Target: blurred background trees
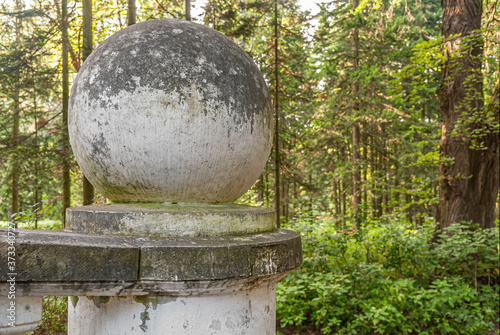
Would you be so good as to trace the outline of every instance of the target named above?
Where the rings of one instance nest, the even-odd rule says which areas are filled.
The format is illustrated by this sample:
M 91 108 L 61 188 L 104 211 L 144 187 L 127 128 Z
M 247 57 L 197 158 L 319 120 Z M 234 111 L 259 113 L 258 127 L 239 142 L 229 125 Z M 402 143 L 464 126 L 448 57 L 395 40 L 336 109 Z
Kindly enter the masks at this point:
M 436 93 L 441 81 L 441 67 L 446 61 L 440 33 L 442 13 L 440 2 L 432 0 L 408 1 L 340 1 L 318 2 L 312 10 L 304 10 L 296 0 L 264 1 L 209 0 L 190 2 L 192 20 L 213 27 L 230 37 L 251 55 L 265 76 L 277 106 L 277 142 L 259 181 L 240 201 L 272 207 L 279 205 L 279 216 L 284 223 L 299 217 L 333 217 L 339 222 L 354 220 L 359 229 L 367 219 L 399 211 L 414 225 L 422 224 L 425 217 L 434 217 L 439 199 L 438 164 L 451 164 L 451 158 L 439 153 L 438 145 L 443 119 Z M 43 217 L 58 220 L 63 219 L 63 207 L 105 200 L 98 195 L 82 193 L 82 177 L 68 147 L 64 128 L 65 90 L 64 53 L 68 55 L 68 79 L 70 85 L 81 64 L 92 49 L 117 30 L 125 28 L 130 20 L 129 8 L 136 13 L 136 22 L 159 18 L 185 18 L 187 13 L 184 2 L 163 0 L 84 2 L 69 1 L 64 15 L 64 2 L 11 0 L 2 4 L 0 33 L 1 117 L 1 214 L 4 221 L 13 213 L 39 209 L 46 203 L 54 209 Z M 485 118 L 475 117 L 493 137 L 498 135 L 498 15 L 494 3 L 485 3 L 482 25 L 478 33 L 481 38 L 482 88 L 480 98 L 489 114 Z M 470 119 L 465 118 L 457 132 L 456 141 L 475 134 L 466 132 Z M 67 15 L 68 37 L 63 37 L 65 26 L 63 16 Z M 61 49 L 66 38 L 66 51 Z M 481 144 L 477 136 L 471 139 Z
M 279 216 L 284 223 L 299 217 L 329 216 L 339 221 L 352 220 L 360 227 L 369 218 L 400 211 L 415 225 L 421 224 L 425 217 L 435 217 L 439 195 L 439 164 L 443 176 L 455 157 L 438 148 L 443 118 L 436 93 L 441 84 L 441 67 L 449 63 L 440 32 L 442 13 L 440 2 L 432 0 L 408 1 L 338 1 L 318 2 L 312 10 L 304 10 L 296 0 L 263 1 L 216 0 L 187 2 L 193 10 L 187 11 L 184 2 L 163 0 L 89 2 L 12 0 L 3 3 L 1 10 L 0 94 L 1 98 L 1 213 L 3 221 L 14 213 L 41 208 L 44 203 L 55 209 L 45 216 L 57 220 L 64 220 L 63 207 L 104 200 L 84 181 L 72 156 L 65 131 L 66 82 L 71 83 L 81 64 L 92 50 L 108 36 L 130 23 L 159 18 L 185 18 L 187 14 L 195 21 L 213 27 L 233 39 L 254 58 L 267 80 L 275 103 L 277 140 L 268 164 L 252 190 L 241 199 L 245 202 L 279 208 Z M 485 137 L 493 144 L 498 136 L 498 95 L 499 87 L 497 3 L 485 2 L 482 20 L 477 18 L 475 34 L 479 39 L 474 50 L 477 78 L 474 102 L 480 101 L 480 112 L 460 112 L 459 124 L 449 138 L 458 143 L 470 142 L 472 153 L 481 158 L 487 152 L 498 160 L 498 151 L 494 145 L 485 151 Z M 441 194 L 444 181 L 454 180 L 477 184 L 464 170 L 459 178 L 453 169 L 441 178 Z M 498 185 L 489 190 L 490 208 L 498 207 Z M 496 216 L 490 212 L 488 226 L 492 226 Z M 490 173 L 498 174 L 498 163 Z M 445 32 L 447 40 L 453 34 Z

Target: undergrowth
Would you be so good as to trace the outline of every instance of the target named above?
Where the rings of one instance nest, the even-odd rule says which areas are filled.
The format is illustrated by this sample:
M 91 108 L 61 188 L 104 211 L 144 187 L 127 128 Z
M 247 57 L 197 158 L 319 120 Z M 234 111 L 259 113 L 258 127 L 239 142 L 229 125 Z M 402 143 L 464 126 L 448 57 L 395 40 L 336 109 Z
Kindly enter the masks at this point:
M 37 328 L 34 332 L 27 333 L 30 335 L 60 335 L 67 334 L 67 303 L 68 299 L 64 296 L 59 297 L 53 296 L 44 297 L 43 306 L 42 319 Z
M 394 216 L 385 216 L 381 220 L 365 223 L 362 230 L 340 228 L 337 222 L 330 220 L 319 220 L 293 223 L 288 227 L 302 233 L 304 260 L 303 265 L 283 279 L 277 286 L 277 316 L 278 324 L 286 334 L 468 334 L 492 334 L 499 319 L 499 228 L 483 230 L 474 225 L 464 222 L 455 224 L 437 237 L 438 242 L 434 243 L 435 224 L 429 223 L 416 228 Z

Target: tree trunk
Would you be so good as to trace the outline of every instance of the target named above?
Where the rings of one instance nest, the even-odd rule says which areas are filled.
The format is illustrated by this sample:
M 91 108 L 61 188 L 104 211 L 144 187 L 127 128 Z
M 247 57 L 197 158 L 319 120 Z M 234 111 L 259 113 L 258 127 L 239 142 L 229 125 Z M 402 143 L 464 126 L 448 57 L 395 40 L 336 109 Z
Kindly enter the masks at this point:
M 61 12 L 62 50 L 62 128 L 63 158 L 63 211 L 62 215 L 63 219 L 63 228 L 66 224 L 66 208 L 70 207 L 71 196 L 70 163 L 70 150 L 68 130 L 68 113 L 69 91 L 69 73 L 68 50 L 68 45 L 69 41 L 68 36 L 68 27 L 67 0 L 62 0 Z
M 408 220 L 411 223 L 409 224 L 413 224 L 413 208 L 412 210 L 413 205 L 409 205 L 406 211 Z M 406 203 L 409 204 L 412 202 L 412 198 L 411 194 L 407 193 L 406 196 Z M 409 188 L 408 186 L 411 184 L 408 182 L 406 183 L 407 187 L 408 190 Z
M 92 0 L 83 0 L 82 4 L 83 6 L 82 31 L 83 38 L 82 49 L 82 57 L 83 63 L 92 52 L 93 44 L 92 15 Z M 89 205 L 93 203 L 95 198 L 95 191 L 93 186 L 83 174 L 83 205 Z M 128 14 L 128 22 L 130 20 L 129 13 Z M 130 0 L 129 3 L 130 6 Z
M 337 213 L 337 217 L 339 217 L 342 215 L 341 196 L 341 187 L 342 189 L 341 181 L 339 180 L 334 179 L 334 184 L 337 191 L 336 194 L 336 203 Z M 341 160 L 340 150 L 338 148 L 336 151 L 336 162 L 340 162 Z
M 310 173 L 309 176 L 309 187 L 310 187 L 308 203 L 309 211 L 309 215 L 311 223 L 314 219 L 313 210 L 313 200 L 312 181 L 312 173 Z
M 259 177 L 256 184 L 257 196 L 257 202 L 263 203 L 264 201 L 264 186 L 265 188 L 264 181 L 264 176 L 265 170 L 264 170 Z
M 342 188 L 341 186 L 342 204 L 342 212 L 344 217 L 346 216 L 347 212 L 346 203 L 347 205 L 346 196 L 346 184 L 344 179 L 342 179 L 342 184 L 341 182 Z
M 335 211 L 336 217 L 339 217 L 340 213 L 340 208 L 338 192 L 337 182 L 335 179 L 333 182 L 333 194 L 334 198 L 332 199 L 334 202 L 335 207 Z
M 370 154 L 370 165 L 371 183 L 371 187 L 370 194 L 372 206 L 372 216 L 376 218 L 376 192 L 375 190 L 377 182 L 376 179 L 376 160 L 375 141 L 374 137 L 371 137 L 370 140 L 371 147 Z
M 384 186 L 381 186 L 382 182 L 382 154 L 379 150 L 379 152 L 376 152 L 376 165 L 375 167 L 377 179 L 376 181 L 378 184 L 376 187 L 376 217 L 378 218 L 383 214 L 382 211 L 382 187 Z
M 394 173 L 394 191 L 395 189 L 394 197 L 394 201 L 397 207 L 399 205 L 400 199 L 400 186 L 399 167 L 399 160 L 397 159 L 395 160 Z M 394 151 L 395 157 L 399 157 L 398 154 L 398 148 L 396 145 Z
M 365 221 L 367 217 L 368 201 L 367 192 L 368 194 L 368 182 L 367 178 L 368 162 L 367 150 L 368 144 L 367 136 L 365 135 L 364 134 L 363 149 L 363 165 L 364 163 L 363 172 L 363 189 L 362 187 L 363 193 L 362 192 L 363 198 L 363 207 L 362 205 L 363 211 L 362 216 Z
M 498 134 L 488 133 L 484 138 L 485 150 L 471 149 L 471 138 L 451 137 L 450 133 L 454 130 L 456 122 L 461 115 L 469 115 L 483 112 L 483 102 L 481 64 L 482 44 L 479 30 L 481 26 L 482 0 L 442 0 L 443 10 L 442 33 L 446 55 L 446 59 L 442 69 L 442 83 L 438 90 L 439 101 L 444 121 L 440 143 L 441 156 L 452 159 L 453 163 L 441 163 L 439 168 L 440 198 L 437 215 L 441 230 L 453 223 L 461 221 L 472 221 L 479 224 L 483 228 L 493 227 L 495 203 L 499 185 L 499 161 L 498 157 L 499 143 Z M 473 124 L 469 126 L 469 132 L 480 127 L 480 124 Z
M 12 131 L 12 147 L 13 149 L 11 177 L 11 205 L 10 212 L 8 216 L 8 220 L 11 220 L 11 216 L 19 212 L 19 184 L 20 166 L 18 148 L 19 150 L 19 135 L 20 127 L 19 123 L 20 119 L 20 99 L 19 95 L 20 79 L 19 69 L 15 69 L 15 80 L 13 92 L 13 108 Z M 16 45 L 18 45 L 20 41 L 21 20 L 18 14 L 15 21 L 15 33 Z M 20 0 L 16 0 L 15 5 L 16 11 L 19 13 L 22 7 Z
M 264 168 L 264 202 L 266 207 L 269 207 L 270 200 L 269 181 L 269 174 L 267 170 L 267 163 L 266 166 Z
M 352 162 L 353 166 L 352 179 L 352 201 L 354 221 L 358 230 L 360 227 L 360 215 L 359 213 L 361 202 L 360 188 L 361 180 L 359 164 L 359 158 L 360 130 L 358 125 L 354 123 L 352 130 L 352 139 L 353 143 Z M 353 32 L 353 71 L 357 72 L 358 67 L 359 47 L 359 30 L 356 25 Z M 354 80 L 352 87 L 352 92 L 354 101 L 353 106 L 353 116 L 355 117 L 359 110 L 358 99 L 358 94 L 359 88 L 357 82 Z M 358 5 L 358 0 L 353 0 L 353 11 L 355 11 Z
M 291 214 L 291 218 L 294 218 L 298 208 L 299 208 L 299 206 L 297 202 L 297 199 L 299 199 L 299 194 L 297 186 L 297 183 L 294 179 L 293 181 L 293 190 L 294 198 L 292 199 L 296 200 L 293 202 L 293 206 L 292 208 L 293 210 Z
M 353 177 L 352 175 L 353 183 L 353 189 L 352 200 L 354 221 L 358 230 L 360 227 L 360 212 L 361 198 L 360 189 L 361 177 L 359 167 L 359 142 L 360 134 L 359 127 L 354 124 L 352 133 L 353 147 L 352 159 L 353 167 Z
M 128 0 L 127 11 L 127 25 L 130 26 L 136 23 L 136 9 L 135 0 Z
M 40 196 L 40 184 L 39 180 L 40 166 L 40 159 L 39 155 L 40 149 L 39 150 L 38 127 L 37 104 L 36 95 L 36 91 L 35 84 L 33 84 L 33 99 L 34 121 L 35 134 L 34 138 L 35 158 L 34 162 L 35 168 L 35 184 L 34 201 L 35 209 L 34 230 L 38 229 L 38 225 L 39 213 L 41 209 Z
M 282 218 L 284 218 L 284 223 L 289 222 L 289 180 L 283 177 L 282 182 L 282 206 L 281 204 L 282 212 Z
M 191 21 L 191 15 L 190 11 L 191 7 L 190 0 L 185 0 L 185 19 L 189 21 Z
M 275 109 L 275 141 L 274 145 L 275 161 L 275 204 L 276 220 L 276 224 L 279 229 L 280 225 L 280 149 L 279 116 L 279 104 L 278 100 L 279 82 L 278 52 L 278 0 L 275 0 L 274 7 L 275 12 L 274 15 L 274 50 L 275 56 L 274 63 L 275 75 L 274 90 L 275 95 L 274 99 Z
M 379 217 L 384 214 L 384 201 L 385 185 L 384 187 L 385 179 L 384 153 L 381 151 L 377 154 L 379 155 L 378 160 L 378 166 L 380 186 L 378 189 L 378 217 Z
M 390 173 L 391 169 L 389 165 L 388 158 L 387 142 L 385 140 L 384 142 L 384 153 L 382 156 L 382 170 L 384 182 L 383 187 L 383 200 L 382 200 L 384 207 L 383 209 L 386 214 L 390 213 L 389 203 L 390 199 L 389 194 L 389 187 Z
M 12 141 L 13 153 L 12 171 L 11 178 L 11 210 L 10 214 L 11 216 L 19 212 L 19 179 L 20 171 L 19 152 L 18 154 L 19 146 L 19 128 L 20 112 L 19 93 L 18 82 L 15 83 L 16 86 L 13 93 L 14 97 L 12 135 L 13 143 Z M 17 77 L 17 82 L 19 79 Z

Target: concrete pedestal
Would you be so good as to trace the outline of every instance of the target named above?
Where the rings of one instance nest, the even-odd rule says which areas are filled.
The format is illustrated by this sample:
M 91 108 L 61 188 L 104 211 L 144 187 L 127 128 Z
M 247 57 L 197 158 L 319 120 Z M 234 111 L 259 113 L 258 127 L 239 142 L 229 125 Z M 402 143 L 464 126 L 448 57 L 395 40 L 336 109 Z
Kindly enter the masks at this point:
M 205 295 L 201 293 L 197 296 L 183 296 L 177 297 L 156 295 L 124 297 L 81 297 L 77 300 L 72 298 L 69 308 L 69 334 L 76 335 L 140 334 L 203 335 L 211 334 L 226 335 L 248 334 L 263 335 L 275 335 L 275 282 L 268 282 L 263 285 L 249 289 L 241 287 L 241 291 Z
M 28 332 L 35 330 L 42 319 L 42 312 L 43 298 L 39 297 L 19 296 L 14 299 L 9 299 L 6 295 L 0 296 L 0 335 L 23 335 Z
M 245 334 L 252 335 L 275 334 L 275 285 L 285 275 L 299 266 L 302 260 L 300 235 L 292 231 L 275 228 L 273 215 L 269 210 L 238 205 L 223 206 L 158 204 L 154 205 L 117 204 L 109 206 L 97 205 L 68 209 L 68 231 L 43 231 L 19 230 L 16 240 L 16 266 L 19 270 L 16 279 L 17 300 L 24 296 L 71 295 L 69 306 L 69 335 L 180 334 Z M 5 263 L 0 265 L 0 295 L 7 296 L 8 290 Z M 148 229 L 140 229 L 145 221 L 155 222 Z M 0 229 L 0 238 L 5 239 L 8 231 Z M 19 315 L 29 315 L 19 308 Z M 169 235 L 160 237 L 162 229 Z M 19 334 L 0 331 L 1 334 Z
M 69 309 L 69 335 L 145 334 L 200 335 L 210 334 L 233 335 L 237 334 L 260 335 L 275 333 L 275 284 L 302 261 L 299 234 L 289 231 L 276 229 L 272 210 L 239 205 L 118 204 L 79 207 L 68 209 L 68 228 L 75 232 L 125 239 L 128 244 L 140 246 L 138 272 L 139 276 L 135 284 L 120 292 L 103 290 L 97 294 L 71 298 Z M 143 295 L 136 295 L 139 289 Z

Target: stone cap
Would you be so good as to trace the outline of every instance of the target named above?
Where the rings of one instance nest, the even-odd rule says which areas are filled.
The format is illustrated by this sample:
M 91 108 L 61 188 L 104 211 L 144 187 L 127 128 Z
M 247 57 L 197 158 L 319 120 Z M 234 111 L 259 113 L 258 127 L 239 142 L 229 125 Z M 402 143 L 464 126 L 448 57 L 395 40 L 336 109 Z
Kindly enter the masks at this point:
M 302 262 L 301 239 L 298 233 L 282 229 L 269 233 L 244 236 L 234 236 L 184 239 L 140 237 L 103 236 L 61 231 L 36 231 L 19 229 L 16 238 L 16 286 L 18 296 L 62 294 L 71 295 L 109 295 L 146 294 L 164 292 L 171 290 L 193 294 L 189 289 L 207 282 L 207 287 L 212 286 L 217 287 L 217 283 L 236 281 L 248 282 L 268 277 L 278 279 L 299 266 Z M 7 262 L 0 262 L 0 294 L 5 294 L 9 290 Z M 7 229 L 0 229 L 0 238 L 6 242 Z M 1 243 L 0 251 L 7 255 L 8 243 Z
M 209 237 L 252 234 L 276 231 L 274 211 L 270 209 L 233 204 L 229 205 L 187 204 L 152 203 L 138 203 L 118 204 L 113 203 L 69 208 L 67 210 L 67 228 L 72 231 L 95 234 L 105 234 L 162 237 Z

